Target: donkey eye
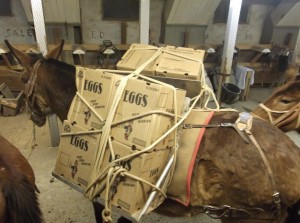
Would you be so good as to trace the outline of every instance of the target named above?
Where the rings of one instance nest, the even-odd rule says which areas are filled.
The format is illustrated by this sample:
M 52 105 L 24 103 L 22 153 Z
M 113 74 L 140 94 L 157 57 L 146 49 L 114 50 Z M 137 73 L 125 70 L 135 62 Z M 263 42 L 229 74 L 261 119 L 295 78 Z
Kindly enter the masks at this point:
M 288 104 L 292 101 L 285 99 L 281 99 L 280 102 L 284 104 Z

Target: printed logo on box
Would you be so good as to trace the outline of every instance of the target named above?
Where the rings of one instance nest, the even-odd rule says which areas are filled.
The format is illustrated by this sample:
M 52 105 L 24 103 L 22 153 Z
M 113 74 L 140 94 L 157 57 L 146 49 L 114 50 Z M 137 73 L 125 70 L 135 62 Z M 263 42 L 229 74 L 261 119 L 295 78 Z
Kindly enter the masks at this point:
M 75 146 L 76 147 L 84 151 L 88 151 L 88 146 L 89 142 L 83 139 L 78 136 L 74 135 L 72 135 L 70 139 L 70 144 Z
M 146 107 L 148 103 L 147 102 L 148 95 L 145 95 L 141 93 L 137 93 L 133 91 L 125 90 L 123 101 L 126 102 L 128 102 L 132 104 L 134 103 L 139 106 Z
M 91 116 L 91 112 L 89 108 L 88 107 L 86 111 L 83 111 L 84 117 L 84 123 L 87 124 L 88 124 L 88 122 Z
M 73 165 L 70 166 L 71 170 L 71 175 L 74 180 L 76 174 L 78 171 L 78 160 L 75 160 Z
M 84 86 L 84 90 L 85 90 L 96 93 L 101 94 L 102 92 L 102 88 L 103 84 L 99 82 L 95 82 L 90 80 L 85 79 Z
M 122 160 L 117 163 L 119 165 L 126 169 L 128 171 L 130 171 L 132 167 L 132 163 L 131 165 L 132 160 L 130 159 L 128 160 Z M 122 158 L 122 156 L 118 154 L 115 154 L 115 160 Z M 114 161 L 112 159 L 111 153 L 109 157 L 109 162 L 110 162 Z
M 64 127 L 64 131 L 67 132 L 71 132 L 71 128 L 70 125 L 65 125 Z
M 128 124 L 123 127 L 125 131 L 124 133 L 124 137 L 127 141 L 129 138 L 129 137 L 133 130 L 133 121 L 130 121 Z

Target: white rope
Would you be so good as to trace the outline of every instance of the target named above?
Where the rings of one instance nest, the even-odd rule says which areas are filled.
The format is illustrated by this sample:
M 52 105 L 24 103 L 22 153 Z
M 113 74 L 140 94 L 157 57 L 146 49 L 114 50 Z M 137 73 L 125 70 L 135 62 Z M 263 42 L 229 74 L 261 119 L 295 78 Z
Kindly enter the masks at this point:
M 95 156 L 93 168 L 90 181 L 85 192 L 86 196 L 92 199 L 97 195 L 106 187 L 105 198 L 105 213 L 102 214 L 108 219 L 110 219 L 111 210 L 110 189 L 115 180 L 120 174 L 144 183 L 150 186 L 155 190 L 157 190 L 165 196 L 165 192 L 160 189 L 170 184 L 175 168 L 177 152 L 179 146 L 177 129 L 184 121 L 202 98 L 204 105 L 201 109 L 208 111 L 237 111 L 234 109 L 221 109 L 213 92 L 205 83 L 204 70 L 204 66 L 202 61 L 197 59 L 192 58 L 168 51 L 168 49 L 164 48 L 150 47 L 152 48 L 145 48 L 131 49 L 134 50 L 140 50 L 144 49 L 149 50 L 157 50 L 149 59 L 138 68 L 122 78 L 116 92 L 102 130 L 102 135 L 98 138 L 97 145 L 98 151 Z M 144 76 L 140 74 L 149 64 L 163 53 L 166 53 L 193 61 L 199 62 L 201 67 L 202 72 L 200 78 L 201 89 L 198 95 L 191 100 L 192 104 L 189 108 L 187 112 L 182 115 L 178 115 L 177 106 L 176 88 L 173 86 L 151 78 Z M 150 145 L 142 150 L 133 153 L 123 157 L 116 159 L 115 154 L 110 135 L 111 131 L 111 128 L 128 121 L 129 121 L 153 114 L 158 114 L 174 118 L 174 125 L 170 127 L 170 129 L 157 139 Z M 171 88 L 173 92 L 174 109 L 174 113 L 171 113 L 158 110 L 147 112 L 129 118 L 114 122 L 114 116 L 117 110 L 120 101 L 128 81 L 131 79 L 137 79 L 137 78 Z M 174 147 L 171 151 L 175 157 L 174 162 L 170 171 L 167 179 L 161 188 L 159 188 L 143 179 L 129 173 L 122 167 L 118 166 L 121 161 L 130 159 L 150 151 L 163 140 L 173 133 L 174 135 Z M 79 93 L 77 91 L 77 96 L 89 107 L 99 120 L 104 121 L 82 96 L 82 85 Z M 107 166 L 103 167 L 103 161 L 105 152 L 108 148 L 112 159 L 112 160 Z M 208 104 L 211 96 L 217 108 L 209 108 Z M 129 72 L 127 71 L 106 70 L 102 72 L 127 73 Z M 82 73 L 81 79 L 84 80 L 85 76 L 84 70 L 80 70 Z M 75 83 L 79 84 L 79 80 Z
M 102 123 L 104 120 L 92 106 L 87 102 L 81 94 L 77 91 L 76 94 L 76 96 L 80 98 L 84 103 L 93 113 Z

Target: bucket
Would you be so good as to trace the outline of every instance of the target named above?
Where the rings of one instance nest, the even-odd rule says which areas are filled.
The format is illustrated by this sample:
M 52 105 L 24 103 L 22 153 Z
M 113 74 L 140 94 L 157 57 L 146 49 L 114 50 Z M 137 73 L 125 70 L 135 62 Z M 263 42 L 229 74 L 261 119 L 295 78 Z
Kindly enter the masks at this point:
M 231 104 L 235 102 L 239 99 L 239 94 L 240 96 L 241 91 L 239 87 L 233 84 L 229 83 L 223 83 L 222 85 L 221 102 L 228 103 L 226 104 Z

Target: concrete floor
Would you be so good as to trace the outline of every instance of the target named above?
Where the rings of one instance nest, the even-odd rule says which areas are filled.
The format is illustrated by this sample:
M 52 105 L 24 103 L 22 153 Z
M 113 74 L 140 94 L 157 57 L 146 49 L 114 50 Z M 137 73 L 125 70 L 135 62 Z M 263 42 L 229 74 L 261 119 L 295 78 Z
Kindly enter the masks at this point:
M 0 133 L 20 149 L 20 150 L 30 162 L 35 172 L 37 181 L 37 185 L 40 191 L 39 199 L 44 217 L 46 223 L 91 223 L 95 221 L 91 202 L 80 193 L 55 178 L 52 177 L 51 173 L 55 164 L 57 148 L 51 146 L 48 124 L 41 128 L 36 127 L 36 147 L 31 151 L 33 135 L 33 124 L 29 119 L 29 115 L 25 110 L 23 112 L 14 117 L 6 117 L 0 116 Z M 252 110 L 272 92 L 272 89 L 255 87 L 257 88 L 251 88 L 249 99 L 245 102 L 237 102 L 232 105 L 222 105 L 236 108 L 241 111 Z M 152 222 L 163 223 L 170 222 L 179 223 L 186 222 L 219 223 L 220 221 L 211 219 L 205 215 L 190 219 L 186 218 L 172 219 L 152 213 L 143 218 L 141 222 L 148 223 L 154 223 Z M 300 146 L 300 138 L 297 132 L 291 132 L 287 134 Z M 59 126 L 61 129 L 61 122 Z

